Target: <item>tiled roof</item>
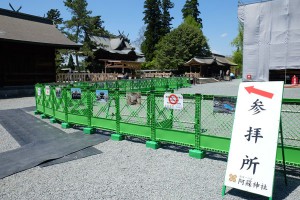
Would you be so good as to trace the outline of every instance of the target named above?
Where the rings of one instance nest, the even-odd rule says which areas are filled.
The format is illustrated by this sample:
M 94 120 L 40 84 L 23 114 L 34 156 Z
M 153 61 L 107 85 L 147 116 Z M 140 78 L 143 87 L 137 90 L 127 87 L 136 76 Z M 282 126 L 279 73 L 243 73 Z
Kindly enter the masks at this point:
M 53 46 L 56 48 L 66 48 L 77 49 L 82 45 L 74 43 L 70 40 L 64 35 L 53 25 L 52 21 L 45 18 L 35 16 L 16 12 L 11 11 L 3 9 L 0 9 L 0 41 L 5 41 L 25 43 L 38 44 L 42 45 Z

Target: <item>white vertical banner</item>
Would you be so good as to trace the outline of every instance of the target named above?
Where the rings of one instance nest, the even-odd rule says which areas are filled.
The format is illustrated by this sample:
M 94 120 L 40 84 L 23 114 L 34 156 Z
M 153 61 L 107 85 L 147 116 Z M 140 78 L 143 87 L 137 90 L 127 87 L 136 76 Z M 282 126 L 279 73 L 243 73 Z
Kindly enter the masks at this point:
M 283 82 L 246 82 L 240 84 L 239 89 L 232 134 L 224 184 L 227 186 L 250 192 L 269 197 L 272 197 L 275 166 L 277 145 L 281 108 L 283 89 Z

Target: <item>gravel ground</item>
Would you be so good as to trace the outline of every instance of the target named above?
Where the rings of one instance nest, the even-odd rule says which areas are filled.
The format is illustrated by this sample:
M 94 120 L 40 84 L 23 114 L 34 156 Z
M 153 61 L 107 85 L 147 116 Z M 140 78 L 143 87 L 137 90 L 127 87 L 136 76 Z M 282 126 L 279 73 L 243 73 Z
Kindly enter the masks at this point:
M 39 199 L 133 199 L 209 199 L 213 200 L 222 198 L 221 194 L 222 186 L 226 168 L 226 157 L 219 154 L 208 154 L 205 159 L 200 160 L 189 157 L 187 149 L 165 145 L 161 148 L 157 150 L 150 149 L 145 147 L 145 141 L 141 141 L 137 139 L 127 138 L 129 139 L 119 142 L 110 140 L 95 146 L 104 153 L 85 158 L 43 168 L 37 167 L 18 173 L 0 180 L 0 199 L 6 200 L 13 199 Z M 276 170 L 276 174 L 273 199 L 299 199 L 300 193 L 300 169 L 288 169 L 288 187 L 284 186 L 283 174 Z M 180 90 L 180 92 L 191 93 L 200 92 L 210 94 L 220 92 L 231 91 L 230 95 L 235 95 L 233 87 L 237 85 L 239 80 L 235 80 L 231 82 L 198 85 L 193 87 Z M 29 107 L 35 104 L 34 98 L 30 97 L 28 98 L 10 99 L 0 100 L 0 110 L 7 109 Z M 0 152 L 6 151 L 20 147 L 17 143 L 1 125 L 0 127 Z M 224 199 L 269 199 L 263 197 L 234 189 L 228 188 Z M 220 89 L 222 85 L 225 89 Z
M 184 93 L 190 94 L 199 93 L 209 95 L 216 95 L 233 96 L 237 96 L 239 84 L 241 83 L 241 79 L 234 79 L 231 81 L 225 81 L 213 83 L 209 83 L 203 84 L 192 85 L 192 87 L 179 89 L 179 92 Z M 300 88 L 284 88 L 283 98 L 296 98 L 300 99 Z M 291 85 L 286 85 L 289 86 Z

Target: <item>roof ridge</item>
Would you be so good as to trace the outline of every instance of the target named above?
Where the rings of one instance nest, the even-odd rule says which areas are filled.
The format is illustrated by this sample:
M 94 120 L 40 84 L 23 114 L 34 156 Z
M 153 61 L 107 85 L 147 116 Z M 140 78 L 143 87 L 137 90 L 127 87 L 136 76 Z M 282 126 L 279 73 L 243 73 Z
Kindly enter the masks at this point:
M 53 25 L 53 21 L 49 19 L 42 17 L 37 16 L 24 13 L 17 12 L 4 9 L 0 8 L 0 15 L 16 18 L 32 21 L 42 23 L 49 24 Z

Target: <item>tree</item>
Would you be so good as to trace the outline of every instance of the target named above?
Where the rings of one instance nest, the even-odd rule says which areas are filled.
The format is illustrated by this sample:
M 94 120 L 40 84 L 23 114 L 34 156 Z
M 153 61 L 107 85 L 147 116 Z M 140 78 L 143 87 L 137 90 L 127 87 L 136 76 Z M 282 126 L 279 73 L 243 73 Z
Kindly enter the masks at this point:
M 109 33 L 102 27 L 103 21 L 101 20 L 101 16 L 91 16 L 92 11 L 87 10 L 88 3 L 84 0 L 65 0 L 64 3 L 68 10 L 71 12 L 72 16 L 70 20 L 65 21 L 65 27 L 69 30 L 66 34 L 71 40 L 77 43 L 81 43 L 84 45 L 81 49 L 81 55 L 86 57 L 85 61 L 83 64 L 84 68 L 91 64 L 94 57 L 93 51 L 92 50 L 95 45 L 90 39 L 91 35 L 92 36 L 108 35 Z M 76 59 L 76 65 L 79 69 L 78 53 L 75 53 Z
M 172 19 L 174 19 L 175 18 L 171 17 L 169 10 L 170 9 L 174 7 L 174 3 L 173 3 L 169 0 L 162 0 L 162 6 L 161 4 L 162 12 L 162 19 L 161 17 L 162 23 L 162 29 L 161 31 L 163 36 L 170 32 L 170 31 L 172 27 L 171 28 L 171 23 Z
M 61 15 L 59 10 L 57 9 L 50 9 L 47 13 L 47 17 L 45 18 L 52 20 L 53 22 L 56 26 L 57 28 L 58 26 L 59 25 L 63 23 L 63 18 L 60 17 L 60 15 Z
M 69 56 L 68 65 L 67 63 L 68 68 L 72 68 L 70 69 L 75 70 L 75 64 L 73 58 L 73 56 L 71 55 Z
M 146 25 L 146 29 L 144 34 L 145 38 L 145 39 L 142 44 L 141 47 L 142 52 L 145 54 L 146 61 L 150 61 L 152 60 L 154 56 L 155 46 L 157 44 L 161 37 L 161 26 L 162 28 L 161 16 L 162 16 L 160 8 L 160 0 L 145 0 L 144 7 L 144 17 L 143 19 Z
M 161 40 L 156 47 L 157 49 L 155 53 L 155 60 L 157 65 L 159 69 L 174 69 L 182 65 L 187 61 L 195 56 L 209 56 L 211 53 L 208 46 L 207 41 L 201 30 L 194 24 L 199 25 L 195 20 L 193 23 L 189 23 L 191 19 L 185 21 L 179 26 L 164 37 Z
M 244 27 L 242 23 L 239 23 L 239 29 L 237 37 L 232 41 L 231 45 L 236 47 L 236 51 L 233 52 L 233 57 L 232 55 L 233 62 L 237 64 L 236 70 L 237 68 L 237 73 L 240 73 L 242 71 L 243 63 L 243 37 Z
M 203 27 L 202 24 L 202 19 L 198 16 L 202 13 L 198 10 L 199 2 L 198 4 L 198 0 L 186 0 L 186 2 L 183 8 L 182 9 L 183 19 L 187 18 L 187 16 L 192 16 L 195 20 L 195 21 L 199 23 L 201 28 Z
M 47 12 L 46 16 L 47 14 L 46 18 L 52 20 L 57 29 L 59 24 L 60 26 L 63 22 L 63 18 L 60 17 L 60 11 L 57 9 L 51 9 Z M 64 61 L 63 54 L 67 53 L 66 52 L 66 50 L 56 50 L 55 53 L 55 64 L 57 69 L 58 71 L 58 69 Z

